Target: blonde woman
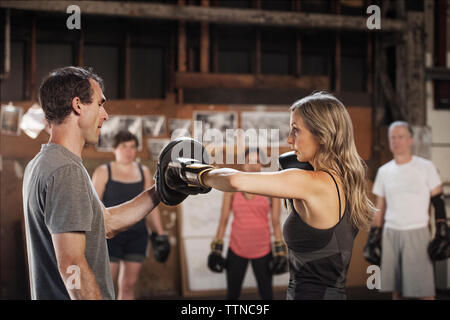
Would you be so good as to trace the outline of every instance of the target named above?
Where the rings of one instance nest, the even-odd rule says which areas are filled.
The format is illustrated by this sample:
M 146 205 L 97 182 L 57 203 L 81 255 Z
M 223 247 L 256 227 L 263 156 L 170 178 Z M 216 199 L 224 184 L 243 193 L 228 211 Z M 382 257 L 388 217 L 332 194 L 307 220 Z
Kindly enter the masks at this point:
M 369 228 L 375 209 L 367 195 L 365 185 L 365 164 L 356 151 L 351 120 L 345 107 L 336 97 L 326 93 L 315 93 L 300 100 L 293 104 L 291 110 L 289 143 L 299 161 L 308 162 L 314 167 L 314 171 L 291 169 L 275 172 L 247 173 L 228 168 L 215 169 L 206 164 L 186 165 L 183 159 L 176 160 L 168 165 L 164 181 L 170 189 L 177 191 L 186 189 L 187 184 L 194 185 L 207 191 L 210 187 L 226 192 L 242 192 L 286 199 L 291 199 L 292 208 L 283 228 L 284 239 L 289 249 L 290 276 L 287 299 L 346 299 L 346 277 L 351 257 L 354 239 L 359 229 Z

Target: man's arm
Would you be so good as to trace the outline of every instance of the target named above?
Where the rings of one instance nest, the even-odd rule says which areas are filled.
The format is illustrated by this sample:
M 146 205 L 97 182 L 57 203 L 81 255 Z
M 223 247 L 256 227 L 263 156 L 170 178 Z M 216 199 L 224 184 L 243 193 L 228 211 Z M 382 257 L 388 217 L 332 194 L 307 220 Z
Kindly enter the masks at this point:
M 154 209 L 160 202 L 159 196 L 154 186 L 146 190 L 131 200 L 120 205 L 108 208 L 104 208 L 103 212 L 105 224 L 106 238 L 113 238 L 117 233 L 124 231 L 135 224 L 142 219 Z
M 157 206 L 152 211 L 151 210 L 152 214 L 147 216 L 146 223 L 148 229 L 153 233 L 160 235 L 164 234 L 164 229 L 162 225 L 160 211 Z M 148 167 L 146 166 L 142 166 L 144 177 L 145 184 L 144 185 L 144 189 L 148 189 L 152 187 L 154 185 L 151 173 Z
M 372 226 L 378 227 L 382 227 L 384 223 L 384 219 L 386 208 L 386 202 L 384 197 L 377 196 L 376 199 L 376 207 L 377 211 L 375 215 L 374 219 L 372 223 Z
M 435 222 L 437 223 L 442 222 L 447 223 L 447 219 L 445 207 L 445 203 L 443 194 L 443 190 L 442 185 L 440 185 L 430 191 L 431 202 L 434 207 L 435 211 Z
M 52 234 L 53 244 L 57 260 L 59 271 L 71 299 L 76 300 L 86 300 L 103 299 L 98 285 L 95 276 L 87 262 L 85 255 L 85 246 L 86 240 L 84 232 L 71 232 L 69 233 Z

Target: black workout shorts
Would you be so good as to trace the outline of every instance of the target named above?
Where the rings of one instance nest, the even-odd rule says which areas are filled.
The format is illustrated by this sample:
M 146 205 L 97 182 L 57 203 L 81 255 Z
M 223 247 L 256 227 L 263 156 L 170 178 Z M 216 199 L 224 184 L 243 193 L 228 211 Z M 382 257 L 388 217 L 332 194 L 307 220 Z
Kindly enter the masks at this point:
M 144 228 L 135 229 L 133 228 L 123 232 L 111 239 L 107 239 L 107 242 L 110 259 L 111 262 L 118 262 L 121 260 L 131 262 L 142 262 L 145 260 L 148 242 L 148 233 L 146 229 Z

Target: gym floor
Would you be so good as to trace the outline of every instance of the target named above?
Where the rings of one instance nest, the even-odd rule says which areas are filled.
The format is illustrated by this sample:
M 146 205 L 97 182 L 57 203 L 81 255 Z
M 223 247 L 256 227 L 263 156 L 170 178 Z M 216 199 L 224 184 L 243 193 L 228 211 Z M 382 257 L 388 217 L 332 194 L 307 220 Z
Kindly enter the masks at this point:
M 348 299 L 351 300 L 391 300 L 391 293 L 382 293 L 375 291 L 371 291 L 364 287 L 353 287 L 347 289 Z M 222 296 L 215 296 L 207 295 L 209 296 L 187 297 L 174 296 L 168 297 L 152 297 L 151 300 L 176 300 L 180 299 L 185 300 L 222 300 L 225 298 Z M 450 300 L 450 290 L 443 291 L 439 290 L 436 295 L 436 300 Z M 240 300 L 259 300 L 259 295 L 256 293 L 242 293 Z M 274 300 L 285 300 L 285 292 L 280 290 L 281 291 L 275 291 L 274 296 Z

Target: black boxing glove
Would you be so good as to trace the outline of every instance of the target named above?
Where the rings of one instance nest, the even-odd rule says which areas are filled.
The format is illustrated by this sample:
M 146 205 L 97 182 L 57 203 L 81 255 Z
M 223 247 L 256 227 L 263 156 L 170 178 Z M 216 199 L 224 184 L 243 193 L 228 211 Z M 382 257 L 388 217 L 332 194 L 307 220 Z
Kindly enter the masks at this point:
M 185 158 L 178 158 L 168 164 L 165 174 L 165 180 L 168 187 L 175 191 L 190 195 L 195 195 L 201 193 L 208 193 L 212 188 L 203 184 L 202 177 L 203 174 L 213 169 L 213 166 L 201 163 L 201 162 L 195 159 Z
M 154 178 L 155 182 L 155 186 L 161 201 L 164 205 L 174 206 L 179 204 L 187 198 L 191 194 L 196 194 L 206 190 L 201 188 L 200 189 L 188 188 L 187 184 L 179 175 L 177 178 L 176 170 L 168 169 L 170 163 L 173 168 L 173 162 L 176 162 L 180 158 L 184 158 L 191 159 L 191 163 L 196 162 L 205 164 L 209 163 L 209 154 L 201 143 L 193 139 L 186 137 L 182 137 L 173 140 L 166 145 L 160 153 Z M 167 185 L 166 180 L 170 181 L 170 187 Z
M 278 159 L 279 165 L 279 170 L 294 169 L 310 170 L 314 170 L 314 169 L 310 163 L 306 162 L 301 162 L 297 160 L 297 157 L 294 151 L 290 151 L 292 152 L 287 152 L 280 155 Z
M 269 263 L 269 269 L 272 274 L 275 275 L 281 274 L 287 272 L 288 270 L 287 248 L 285 244 L 281 241 L 274 241 L 273 244 L 272 259 Z
M 446 259 L 450 257 L 449 235 L 447 223 L 445 222 L 436 222 L 436 234 L 434 239 L 430 243 L 428 247 L 428 251 L 431 261 L 437 261 Z
M 301 162 L 297 160 L 297 157 L 294 151 L 292 151 L 281 154 L 278 159 L 279 169 L 280 171 L 288 169 L 293 169 L 310 170 L 310 171 L 314 170 L 313 166 L 310 163 L 306 162 Z M 283 203 L 285 208 L 288 208 L 288 203 L 287 199 L 283 199 Z
M 223 245 L 223 240 L 219 239 L 214 239 L 211 243 L 211 251 L 209 255 L 208 254 L 208 259 L 207 264 L 209 269 L 214 272 L 218 273 L 222 272 L 225 268 L 225 262 L 226 262 L 222 255 Z
M 149 237 L 150 237 L 151 242 L 153 249 L 154 257 L 157 262 L 164 263 L 167 259 L 169 255 L 171 247 L 170 244 L 168 236 L 164 234 L 160 235 L 158 235 L 155 233 L 151 233 Z
M 365 258 L 369 263 L 380 266 L 381 260 L 381 245 L 382 229 L 383 228 L 379 227 L 372 226 L 370 230 L 367 243 L 363 250 L 363 254 Z

